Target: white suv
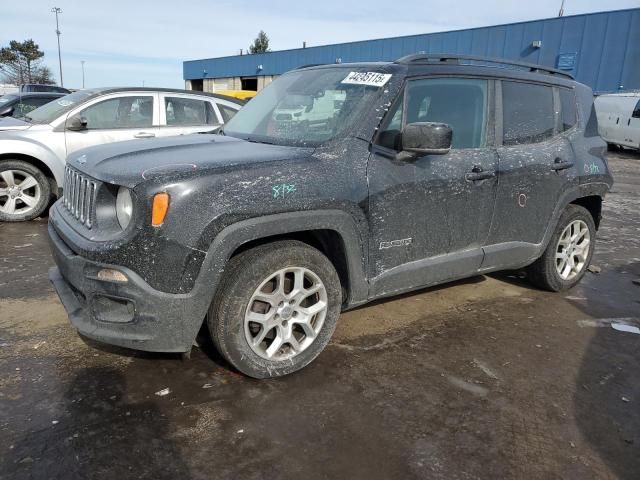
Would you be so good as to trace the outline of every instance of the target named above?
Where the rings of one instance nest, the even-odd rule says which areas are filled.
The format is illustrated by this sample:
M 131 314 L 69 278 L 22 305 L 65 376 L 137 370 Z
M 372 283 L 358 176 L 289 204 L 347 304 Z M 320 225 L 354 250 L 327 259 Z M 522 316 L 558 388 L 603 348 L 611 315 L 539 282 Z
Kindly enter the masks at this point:
M 34 110 L 24 119 L 5 118 L 0 121 L 0 221 L 25 221 L 38 217 L 48 206 L 52 197 L 58 196 L 62 186 L 66 155 L 80 149 L 95 145 L 127 140 L 196 133 L 211 131 L 228 121 L 244 103 L 233 98 L 210 94 L 166 89 L 144 89 L 105 88 L 78 91 Z

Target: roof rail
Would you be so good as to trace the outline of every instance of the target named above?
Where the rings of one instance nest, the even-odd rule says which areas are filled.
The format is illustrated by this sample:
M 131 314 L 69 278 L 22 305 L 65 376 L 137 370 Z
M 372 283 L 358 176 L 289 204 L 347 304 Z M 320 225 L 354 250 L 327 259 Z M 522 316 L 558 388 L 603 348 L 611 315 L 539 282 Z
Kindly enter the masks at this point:
M 446 54 L 429 54 L 421 53 L 404 56 L 398 59 L 393 63 L 406 65 L 415 64 L 422 64 L 445 63 L 461 64 L 465 61 L 475 62 L 483 66 L 510 67 L 514 67 L 531 72 L 562 76 L 571 79 L 575 79 L 570 73 L 557 69 L 540 65 L 497 58 L 486 57 L 470 55 Z
M 301 69 L 314 67 L 319 66 L 328 65 L 324 63 L 313 63 L 311 64 L 305 64 L 294 68 L 291 70 L 297 70 Z

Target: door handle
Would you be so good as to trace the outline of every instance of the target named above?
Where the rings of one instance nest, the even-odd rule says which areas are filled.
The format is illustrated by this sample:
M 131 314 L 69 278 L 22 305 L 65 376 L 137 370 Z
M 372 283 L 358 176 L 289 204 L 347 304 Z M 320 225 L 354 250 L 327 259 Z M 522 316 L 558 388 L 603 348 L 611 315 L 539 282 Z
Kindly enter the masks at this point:
M 478 181 L 487 179 L 495 177 L 496 174 L 495 171 L 484 171 L 479 165 L 475 165 L 470 173 L 465 174 L 465 179 L 468 181 Z
M 135 138 L 151 138 L 155 137 L 155 135 L 154 133 L 146 132 L 140 132 L 134 135 Z
M 558 171 L 570 168 L 574 166 L 574 162 L 568 161 L 564 161 L 564 160 L 560 158 L 555 158 L 554 163 L 551 168 L 553 170 Z

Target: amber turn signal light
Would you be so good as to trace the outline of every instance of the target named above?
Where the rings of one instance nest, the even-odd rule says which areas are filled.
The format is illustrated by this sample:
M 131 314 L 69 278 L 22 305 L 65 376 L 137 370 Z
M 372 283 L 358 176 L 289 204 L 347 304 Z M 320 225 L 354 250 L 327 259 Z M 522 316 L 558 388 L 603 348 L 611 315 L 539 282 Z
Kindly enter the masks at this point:
M 168 193 L 163 192 L 155 194 L 153 198 L 152 209 L 152 225 L 155 227 L 161 226 L 164 222 L 169 207 L 169 203 L 170 197 Z

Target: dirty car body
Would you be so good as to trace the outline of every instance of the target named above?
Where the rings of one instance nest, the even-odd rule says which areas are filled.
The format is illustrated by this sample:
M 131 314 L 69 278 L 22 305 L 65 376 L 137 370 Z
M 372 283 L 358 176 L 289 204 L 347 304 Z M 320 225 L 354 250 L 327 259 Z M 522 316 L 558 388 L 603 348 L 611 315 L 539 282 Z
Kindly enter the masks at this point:
M 48 226 L 56 265 L 49 274 L 74 326 L 84 335 L 106 343 L 148 351 L 187 352 L 226 282 L 235 274 L 236 257 L 290 240 L 319 252 L 337 273 L 339 309 L 348 309 L 379 298 L 492 271 L 524 267 L 540 261 L 570 204 L 587 210 L 597 228 L 602 200 L 612 184 L 605 157 L 606 145 L 598 136 L 590 89 L 557 72 L 530 68 L 508 68 L 416 55 L 396 62 L 319 66 L 297 70 L 282 76 L 251 101 L 225 128 L 224 134 L 188 136 L 99 146 L 70 155 L 65 174 L 65 196 L 52 207 Z M 285 91 L 289 109 L 294 95 L 309 113 L 298 122 L 279 123 L 275 114 Z M 160 225 L 153 225 L 155 195 L 167 193 L 170 207 Z M 311 113 L 317 100 L 337 95 L 324 121 Z M 127 197 L 130 220 L 123 225 L 117 213 L 118 196 Z M 237 368 L 253 376 L 273 376 L 275 371 L 267 367 L 263 375 L 230 359 Z M 543 108 L 547 101 L 550 114 L 538 112 L 542 119 L 527 118 L 527 108 Z M 538 107 L 517 103 L 529 89 Z M 292 339 L 290 359 L 294 357 L 297 341 Z M 286 304 L 280 318 L 290 318 Z

